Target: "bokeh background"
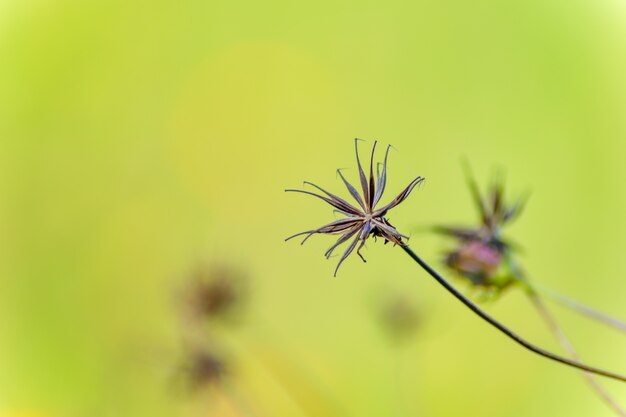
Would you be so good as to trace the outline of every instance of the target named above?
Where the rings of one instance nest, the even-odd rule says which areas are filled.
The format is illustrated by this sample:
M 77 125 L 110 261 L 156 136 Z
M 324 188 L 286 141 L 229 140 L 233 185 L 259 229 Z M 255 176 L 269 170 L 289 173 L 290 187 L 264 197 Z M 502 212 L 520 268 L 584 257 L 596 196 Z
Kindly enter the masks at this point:
M 333 280 L 335 258 L 327 261 L 321 256 L 331 241 L 325 236 L 313 238 L 304 246 L 283 240 L 287 235 L 326 223 L 334 214 L 318 200 L 282 192 L 308 179 L 335 191 L 343 189 L 334 169 L 348 166 L 347 175 L 355 180 L 353 137 L 393 144 L 387 199 L 417 174 L 428 179 L 390 218 L 401 231 L 412 233 L 411 246 L 438 267 L 447 242 L 423 230 L 433 223 L 467 223 L 477 220 L 458 161 L 465 156 L 484 185 L 496 169 L 506 172 L 509 198 L 531 191 L 526 211 L 507 233 L 525 248 L 521 259 L 531 279 L 618 316 L 626 317 L 626 187 L 626 2 L 617 0 L 443 1 L 334 2 L 128 1 L 3 0 L 0 5 L 0 415 L 4 417 L 157 416 L 612 416 L 574 371 L 533 356 L 489 328 L 445 293 L 398 248 L 370 242 L 366 248 L 367 264 L 351 256 Z M 236 319 L 202 326 L 228 362 L 228 377 L 195 390 L 181 389 L 179 368 L 186 325 L 181 323 L 178 291 L 198 267 L 227 264 L 246 277 L 246 295 Z M 626 373 L 626 338 L 561 309 L 553 309 L 587 362 Z M 555 350 L 560 350 L 521 292 L 512 291 L 485 308 L 531 340 Z M 399 303 L 400 328 L 384 328 L 392 304 Z M 626 403 L 626 387 L 609 381 L 605 384 L 618 400 Z

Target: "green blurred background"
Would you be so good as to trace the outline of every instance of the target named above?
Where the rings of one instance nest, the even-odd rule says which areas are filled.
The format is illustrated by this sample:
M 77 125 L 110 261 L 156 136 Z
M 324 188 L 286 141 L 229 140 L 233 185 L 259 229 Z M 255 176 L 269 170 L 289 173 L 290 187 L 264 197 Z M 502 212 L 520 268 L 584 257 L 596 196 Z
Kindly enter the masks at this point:
M 306 179 L 334 190 L 342 190 L 334 170 L 343 166 L 354 179 L 353 137 L 393 144 L 387 199 L 417 174 L 428 179 L 390 218 L 400 231 L 412 233 L 411 246 L 438 267 L 445 242 L 422 231 L 432 223 L 467 223 L 476 219 L 458 161 L 466 156 L 484 185 L 496 167 L 506 171 L 510 198 L 530 189 L 528 209 L 508 232 L 524 247 L 523 264 L 533 280 L 622 317 L 626 317 L 626 219 L 626 4 L 622 1 L 529 1 L 303 2 L 3 0 L 0 9 L 0 417 L 131 416 L 612 416 L 574 371 L 532 356 L 486 326 L 440 289 L 400 249 L 369 242 L 366 265 L 351 256 L 333 280 L 335 258 L 325 262 L 322 253 L 332 241 L 325 236 L 313 238 L 304 247 L 283 237 L 331 221 L 333 214 L 319 201 L 282 192 Z M 191 395 L 171 387 L 181 349 L 181 330 L 173 294 L 195 267 L 216 262 L 233 264 L 250 278 L 247 300 L 237 325 L 222 324 L 211 330 L 232 363 L 227 387 Z M 556 307 L 559 318 L 586 361 L 626 373 L 626 339 Z M 534 342 L 559 350 L 522 294 L 512 291 L 486 308 Z M 418 313 L 414 333 L 397 343 L 380 327 L 379 308 L 387 294 L 400 294 Z M 608 390 L 626 404 L 626 387 L 607 381 Z

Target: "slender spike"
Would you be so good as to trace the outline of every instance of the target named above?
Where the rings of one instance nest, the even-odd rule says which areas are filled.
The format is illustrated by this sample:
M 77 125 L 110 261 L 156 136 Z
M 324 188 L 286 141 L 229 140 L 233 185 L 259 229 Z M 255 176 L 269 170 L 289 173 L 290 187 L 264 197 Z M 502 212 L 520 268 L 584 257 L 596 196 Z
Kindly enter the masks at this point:
M 373 228 L 372 223 L 372 221 L 367 221 L 362 225 L 361 232 L 361 239 L 365 240 Z
M 357 249 L 356 253 L 361 259 L 365 264 L 367 262 L 363 255 L 360 252 L 362 248 L 363 248 L 365 244 L 365 240 L 361 240 L 361 243 Z
M 325 190 L 317 185 L 313 183 L 304 180 L 304 184 L 310 185 L 321 191 L 327 195 L 330 198 L 339 203 L 343 205 L 352 212 L 360 214 L 359 210 L 355 207 L 342 198 Z
M 413 189 L 417 185 L 426 179 L 418 175 L 414 180 L 410 182 L 408 186 L 389 203 L 383 207 L 376 210 L 373 214 L 374 218 L 375 217 L 383 216 L 386 212 L 399 204 L 406 199 Z
M 360 226 L 356 227 L 352 230 L 348 231 L 339 238 L 325 253 L 325 258 L 329 259 L 335 249 L 350 238 L 351 237 L 360 230 Z
M 296 237 L 301 236 L 307 234 L 311 234 L 315 232 L 311 230 L 303 232 L 301 232 L 293 235 L 286 238 L 285 237 L 285 241 L 288 241 Z
M 503 218 L 503 222 L 508 222 L 514 220 L 524 209 L 529 198 L 530 193 L 526 192 L 522 197 L 521 196 L 513 206 L 504 212 Z
M 468 161 L 466 159 L 462 159 L 462 164 L 468 185 L 476 206 L 479 211 L 482 223 L 485 225 L 488 225 L 488 212 L 483 199 L 480 194 L 479 188 L 475 179 Z
M 367 179 L 364 172 L 361 164 L 360 161 L 358 150 L 358 143 L 359 139 L 355 137 L 355 150 L 357 162 L 359 173 L 360 181 L 363 193 L 363 199 L 366 205 L 369 200 L 368 191 L 368 186 Z
M 339 204 L 331 199 L 305 190 L 291 189 L 286 189 L 285 192 L 295 192 L 307 194 L 321 199 L 337 209 L 342 212 L 349 216 L 360 215 L 362 214 L 353 209 L 347 211 L 346 207 Z
M 362 220 L 359 218 L 355 218 L 349 217 L 347 218 L 339 219 L 327 224 L 322 226 L 317 229 L 311 231 L 315 233 L 328 234 L 334 234 L 341 233 L 355 226 L 360 225 Z
M 352 196 L 357 202 L 363 210 L 365 210 L 365 206 L 363 201 L 361 197 L 358 193 L 358 192 L 353 185 L 348 182 L 342 174 L 340 169 L 338 169 L 337 172 L 339 176 L 340 176 L 349 192 Z
M 470 228 L 457 227 L 439 226 L 435 226 L 429 229 L 436 233 L 454 237 L 458 239 L 465 240 L 471 240 L 478 239 L 479 235 L 478 231 Z
M 492 196 L 492 211 L 491 216 L 493 220 L 491 220 L 495 223 L 500 222 L 503 217 L 501 214 L 503 209 L 504 187 L 503 183 L 499 182 L 496 182 L 493 187 Z
M 300 244 L 303 245 L 304 245 L 304 244 L 309 238 L 315 234 L 316 233 L 309 233 L 301 242 Z
M 490 206 L 488 207 L 491 211 L 488 216 L 490 221 L 490 226 L 494 228 L 502 224 L 506 210 L 505 199 L 505 174 L 502 169 L 496 168 L 494 171 L 492 180 L 490 202 L 489 200 Z
M 373 210 L 382 197 L 385 190 L 386 184 L 386 173 L 388 156 L 391 145 L 388 145 L 386 151 L 384 160 L 382 173 L 379 175 L 377 188 L 372 206 Z
M 336 277 L 337 272 L 339 268 L 344 261 L 352 252 L 355 248 L 360 239 L 360 236 L 356 236 L 356 237 L 353 241 L 348 247 L 342 256 L 337 265 L 333 276 Z
M 329 234 L 334 234 L 341 233 L 353 227 L 361 224 L 361 219 L 354 219 L 348 218 L 346 219 L 341 219 L 330 223 L 313 231 L 316 233 Z
M 375 140 L 372 150 L 370 160 L 370 168 L 369 185 L 368 202 L 369 212 L 371 212 L 373 208 L 373 203 L 375 192 L 376 186 L 374 176 L 374 159 L 376 147 L 378 142 Z
M 302 241 L 302 245 L 311 235 L 321 233 L 331 234 L 335 234 L 343 231 L 350 228 L 359 223 L 359 221 L 352 218 L 343 218 L 334 221 L 330 223 L 319 228 L 298 233 L 288 237 L 284 241 L 288 241 L 296 237 L 304 235 L 309 235 Z

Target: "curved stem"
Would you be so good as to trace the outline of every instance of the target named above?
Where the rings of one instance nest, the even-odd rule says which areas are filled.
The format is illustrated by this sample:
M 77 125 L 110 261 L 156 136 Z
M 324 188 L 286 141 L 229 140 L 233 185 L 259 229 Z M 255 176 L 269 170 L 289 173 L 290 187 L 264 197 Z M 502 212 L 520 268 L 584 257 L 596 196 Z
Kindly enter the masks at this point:
M 539 291 L 555 302 L 565 307 L 575 311 L 589 318 L 600 322 L 604 324 L 626 333 L 626 322 L 608 315 L 595 309 L 581 303 L 568 297 L 564 296 L 546 288 L 538 287 L 534 288 Z
M 527 341 L 492 317 L 475 304 L 461 293 L 424 261 L 405 244 L 401 244 L 402 249 L 430 275 L 441 285 L 456 298 L 477 315 L 514 341 L 525 348 L 539 355 L 551 360 L 585 371 L 624 382 L 626 382 L 626 377 L 615 373 L 581 363 L 555 354 L 541 348 Z
M 527 294 L 531 301 L 551 332 L 572 359 L 579 360 L 579 356 L 570 341 L 560 327 L 541 299 L 538 293 L 533 289 L 529 287 Z M 610 395 L 606 390 L 596 379 L 591 373 L 583 372 L 582 375 L 590 386 L 604 402 L 620 416 L 626 417 L 626 412 Z

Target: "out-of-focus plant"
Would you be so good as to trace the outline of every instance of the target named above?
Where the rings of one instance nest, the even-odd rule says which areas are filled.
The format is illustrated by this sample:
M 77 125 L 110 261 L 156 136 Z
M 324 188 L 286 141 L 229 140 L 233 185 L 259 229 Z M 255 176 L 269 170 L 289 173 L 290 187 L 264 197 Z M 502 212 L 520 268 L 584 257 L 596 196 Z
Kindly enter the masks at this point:
M 469 166 L 465 164 L 466 175 L 469 188 L 480 218 L 478 225 L 471 227 L 462 227 L 440 226 L 435 227 L 436 232 L 454 238 L 455 246 L 444 254 L 444 262 L 449 268 L 473 287 L 480 291 L 480 299 L 496 300 L 506 289 L 516 287 L 525 291 L 533 305 L 552 333 L 570 357 L 579 361 L 577 352 L 544 303 L 536 287 L 529 281 L 517 262 L 516 245 L 504 237 L 503 229 L 521 213 L 526 199 L 521 199 L 509 206 L 505 200 L 503 180 L 497 178 L 486 196 L 482 196 L 476 181 L 470 171 Z M 551 291 L 552 298 L 586 315 L 619 327 L 620 321 L 598 312 Z M 593 390 L 619 415 L 626 416 L 626 412 L 608 393 L 589 372 L 582 373 Z
M 444 262 L 450 269 L 468 281 L 472 286 L 480 291 L 480 299 L 491 299 L 496 297 L 514 284 L 522 282 L 523 274 L 515 262 L 513 257 L 515 244 L 504 237 L 503 232 L 504 227 L 514 220 L 522 211 L 525 199 L 521 199 L 512 205 L 507 205 L 504 200 L 504 185 L 500 180 L 496 181 L 486 198 L 482 197 L 476 183 L 472 178 L 466 165 L 469 186 L 472 196 L 480 214 L 480 223 L 474 227 L 464 227 L 438 226 L 434 228 L 436 232 L 455 238 L 456 244 L 454 248 L 445 253 Z
M 405 343 L 413 337 L 419 329 L 421 322 L 421 317 L 420 310 L 415 300 L 402 292 L 394 291 L 381 295 L 380 299 L 376 300 L 377 305 L 376 308 L 377 318 L 381 328 L 392 342 L 398 345 Z
M 234 325 L 247 297 L 247 276 L 243 271 L 229 264 L 223 262 L 200 266 L 191 274 L 180 290 L 177 297 L 178 305 L 177 312 L 179 317 L 182 352 L 177 368 L 178 379 L 187 392 L 192 393 L 218 391 L 227 399 L 235 410 L 250 409 L 235 391 L 234 385 L 229 382 L 232 357 L 220 339 L 218 332 L 214 331 L 218 321 L 230 326 Z
M 246 275 L 240 270 L 223 262 L 199 268 L 193 273 L 188 282 L 186 282 L 180 297 L 181 305 L 181 311 L 185 316 L 186 320 L 197 324 L 206 321 L 212 322 L 219 321 L 233 322 L 237 320 L 244 305 L 248 294 L 248 283 Z
M 221 382 L 225 376 L 225 371 L 226 361 L 222 356 L 208 347 L 201 347 L 197 345 L 185 348 L 179 368 L 180 373 L 187 388 L 191 391 L 195 391 L 212 386 Z
M 309 182 L 304 182 L 320 191 L 324 195 L 305 190 L 289 189 L 285 191 L 304 193 L 318 198 L 331 206 L 344 217 L 323 226 L 297 234 L 286 239 L 286 241 L 296 236 L 306 235 L 302 243 L 315 234 L 339 235 L 338 239 L 325 254 L 328 259 L 333 250 L 342 244 L 349 242 L 335 270 L 335 275 L 342 262 L 356 249 L 360 257 L 364 260 L 360 251 L 369 237 L 382 237 L 386 243 L 391 242 L 403 249 L 405 253 L 451 294 L 482 319 L 523 347 L 545 358 L 591 373 L 626 382 L 626 377 L 615 373 L 584 364 L 575 359 L 570 359 L 545 350 L 527 341 L 491 316 L 459 291 L 412 250 L 407 243 L 408 238 L 392 226 L 386 217 L 389 211 L 404 201 L 415 187 L 425 180 L 420 175 L 410 182 L 408 186 L 389 203 L 381 207 L 377 206 L 383 195 L 386 186 L 388 148 L 382 168 L 374 175 L 376 141 L 373 146 L 370 159 L 369 180 L 362 168 L 358 154 L 358 139 L 355 139 L 355 149 L 357 156 L 357 164 L 362 194 L 341 175 L 341 179 L 358 206 Z M 493 264 L 493 258 L 485 264 Z M 494 255 L 498 253 L 493 251 L 488 255 Z
M 216 331 L 217 326 L 233 326 L 239 323 L 249 296 L 249 279 L 246 273 L 232 264 L 221 262 L 201 266 L 194 271 L 183 285 L 178 295 L 179 307 L 178 311 L 182 329 L 181 340 L 183 347 L 177 374 L 187 392 L 219 391 L 228 401 L 232 410 L 238 415 L 251 416 L 256 414 L 246 398 L 239 394 L 231 381 L 234 357 L 221 343 L 219 335 Z M 328 393 L 317 384 L 312 383 L 312 378 L 295 361 L 287 362 L 287 356 L 283 351 L 280 355 L 280 361 L 269 360 L 267 355 L 255 355 L 256 362 L 267 370 L 288 396 L 306 415 L 314 415 L 322 409 L 325 416 L 345 415 L 338 401 L 329 397 Z M 297 384 L 289 383 L 298 380 Z

